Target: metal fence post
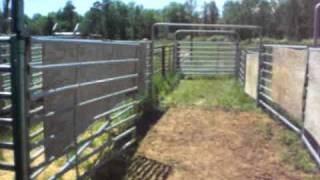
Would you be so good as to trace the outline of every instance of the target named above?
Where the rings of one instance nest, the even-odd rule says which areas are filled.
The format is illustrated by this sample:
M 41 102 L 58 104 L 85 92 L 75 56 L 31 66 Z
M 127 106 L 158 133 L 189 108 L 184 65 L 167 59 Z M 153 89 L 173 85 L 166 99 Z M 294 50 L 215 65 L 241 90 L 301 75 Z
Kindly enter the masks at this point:
M 236 60 L 235 66 L 236 64 L 235 69 L 235 77 L 238 77 L 236 78 L 241 79 L 240 75 L 241 61 L 241 53 L 239 45 L 239 44 L 238 40 L 235 44 L 236 48 L 236 53 L 235 62 Z
M 264 47 L 263 45 L 260 45 L 259 52 L 258 67 L 258 73 L 257 88 L 257 95 L 256 104 L 259 108 L 260 104 L 260 100 L 261 84 L 261 78 L 263 74 L 262 75 L 263 64 L 262 62 L 264 57 L 263 54 L 265 52 Z
M 28 123 L 27 116 L 28 112 L 27 107 L 27 82 L 26 69 L 25 54 L 24 47 L 25 49 L 24 41 L 18 40 L 16 38 L 12 38 L 11 45 L 11 63 L 12 71 L 11 75 L 12 95 L 12 105 L 13 127 L 14 155 L 15 159 L 16 179 L 19 180 L 24 180 L 28 179 L 29 175 L 29 163 L 28 130 Z
M 166 62 L 165 64 L 166 56 L 166 51 L 165 53 L 166 48 L 167 47 L 163 46 L 161 48 L 161 65 L 162 77 L 165 77 L 166 75 Z
M 13 129 L 14 153 L 14 157 L 16 177 L 17 180 L 25 180 L 29 179 L 30 172 L 29 171 L 29 154 L 28 131 L 28 118 L 27 120 L 28 112 L 27 92 L 28 86 L 26 72 L 27 72 L 26 59 L 29 55 L 29 51 L 25 51 L 25 47 L 30 47 L 30 41 L 26 37 L 24 30 L 24 9 L 23 0 L 12 0 L 12 17 L 14 21 L 13 26 L 13 32 L 17 35 L 11 39 L 11 60 L 10 58 L 11 67 L 12 103 Z
M 190 60 L 193 61 L 193 33 L 191 34 L 190 45 L 190 58 L 191 56 Z

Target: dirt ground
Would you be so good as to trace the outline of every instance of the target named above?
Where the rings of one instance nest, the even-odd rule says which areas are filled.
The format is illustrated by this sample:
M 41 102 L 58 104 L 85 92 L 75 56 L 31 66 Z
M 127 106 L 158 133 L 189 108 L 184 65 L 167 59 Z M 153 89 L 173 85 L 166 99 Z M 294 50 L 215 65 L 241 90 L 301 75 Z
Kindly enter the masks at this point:
M 204 109 L 193 107 L 186 108 L 171 108 L 151 130 L 141 143 L 135 155 L 170 167 L 170 172 L 165 179 L 176 180 L 196 180 L 207 179 L 214 180 L 235 179 L 239 180 L 260 179 L 264 180 L 279 179 L 320 179 L 317 174 L 310 175 L 289 166 L 281 161 L 281 154 L 284 147 L 276 138 L 268 138 L 262 127 L 265 124 L 272 124 L 274 137 L 277 137 L 277 131 L 282 128 L 267 116 L 261 113 L 249 112 L 229 111 L 215 108 L 209 109 Z M 144 176 L 140 179 L 146 179 Z

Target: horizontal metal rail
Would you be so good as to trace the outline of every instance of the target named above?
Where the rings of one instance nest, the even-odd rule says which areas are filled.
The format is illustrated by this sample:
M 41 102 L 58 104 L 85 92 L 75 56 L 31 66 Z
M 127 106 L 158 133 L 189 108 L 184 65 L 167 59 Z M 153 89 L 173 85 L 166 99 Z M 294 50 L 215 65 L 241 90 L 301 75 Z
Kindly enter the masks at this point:
M 0 162 L 0 169 L 6 171 L 15 171 L 15 166 L 11 164 L 4 163 Z
M 210 54 L 205 54 L 207 55 L 183 55 L 185 56 L 181 55 L 177 56 L 180 58 L 194 58 L 192 59 L 199 58 L 209 58 L 211 59 L 215 57 L 208 55 Z M 230 58 L 234 58 L 236 57 L 235 53 L 234 55 L 223 54 L 225 55 L 221 55 L 219 56 L 220 58 L 225 57 L 225 58 L 230 57 Z
M 286 48 L 301 49 L 305 49 L 309 46 L 299 45 L 287 45 L 273 44 L 265 44 L 263 46 L 265 47 L 269 47 L 274 48 L 272 47 L 282 48 Z
M 35 153 L 30 157 L 30 161 L 31 163 L 43 155 L 44 155 L 45 151 L 45 148 L 41 148 L 40 150 Z
M 131 75 L 127 75 L 115 77 L 98 80 L 90 81 L 82 83 L 74 84 L 61 87 L 53 89 L 48 90 L 40 93 L 36 93 L 31 96 L 31 99 L 34 101 L 41 98 L 53 95 L 67 91 L 83 87 L 95 85 L 107 83 L 115 81 L 123 80 L 127 79 L 136 78 L 138 77 L 138 74 L 129 74 Z
M 29 138 L 32 139 L 33 139 L 44 133 L 44 128 L 41 128 L 39 129 L 34 132 L 30 134 Z
M 260 89 L 261 88 L 266 91 L 268 92 L 272 92 L 272 90 L 270 88 L 263 85 L 260 85 Z
M 320 164 L 320 158 L 317 151 L 315 150 L 309 141 L 303 133 L 302 135 L 302 139 L 306 146 L 309 150 L 311 154 L 314 158 L 318 165 Z
M 118 91 L 119 92 L 116 92 L 102 96 L 95 98 L 79 103 L 79 106 L 82 106 L 92 103 L 106 99 L 110 98 L 111 97 L 119 95 L 128 93 L 133 92 L 138 90 L 138 86 L 136 86 L 131 88 L 130 88 Z
M 181 64 L 181 66 L 179 67 L 184 68 L 236 68 L 236 65 L 216 65 L 218 64 L 210 65 L 206 64 L 192 65 L 187 65 Z
M 276 116 L 284 123 L 293 130 L 297 133 L 300 134 L 301 132 L 301 130 L 290 122 L 287 118 L 283 116 L 279 113 L 273 108 L 262 100 L 259 100 L 259 103 L 265 108 L 270 111 L 270 112 Z
M 138 90 L 138 87 L 136 86 L 131 88 L 130 88 L 119 91 L 112 93 L 110 93 L 104 96 L 102 96 L 85 101 L 78 103 L 77 106 L 82 106 L 86 105 L 90 103 L 92 103 L 105 99 L 128 93 L 130 93 L 134 92 Z M 72 110 L 76 107 L 72 107 L 57 111 L 52 111 L 46 114 L 42 115 L 38 115 L 36 114 L 30 117 L 31 122 L 35 122 L 34 121 L 46 119 L 46 118 L 55 116 L 59 114 L 67 112 Z
M 267 53 L 261 53 L 262 56 L 271 57 L 273 57 L 273 54 Z
M 101 146 L 94 150 L 90 153 L 78 159 L 78 165 L 82 163 L 87 160 L 95 154 L 99 152 L 103 149 L 108 146 L 111 146 L 113 143 L 113 141 L 107 141 Z M 72 169 L 73 167 L 77 165 L 75 162 L 75 156 L 74 158 L 70 159 L 66 165 L 62 167 L 60 171 L 50 178 L 51 179 L 56 179 L 60 177 L 68 171 Z M 120 126 L 125 123 L 131 120 L 134 120 L 131 118 L 127 118 L 127 119 L 120 121 L 116 124 L 111 126 L 113 127 L 111 128 L 107 128 L 110 130 L 116 127 Z M 117 136 L 122 137 L 123 137 L 123 133 Z M 114 139 L 120 140 L 119 139 L 121 138 L 116 138 L 118 137 L 112 139 Z M 106 131 L 105 129 L 104 131 Z
M 115 59 L 109 60 L 93 61 L 83 62 L 65 63 L 58 64 L 40 65 L 30 65 L 32 69 L 39 70 L 60 69 L 63 68 L 77 67 L 90 66 L 94 65 L 111 64 L 117 63 L 132 62 L 137 62 L 140 60 L 136 58 L 130 58 L 128 59 Z
M 220 28 L 227 29 L 244 29 L 257 30 L 261 30 L 261 28 L 260 26 L 246 25 L 240 25 L 222 24 L 201 24 L 183 23 L 168 23 L 162 22 L 160 23 L 156 23 L 152 26 L 154 27 L 161 26 L 178 27 L 190 27 L 207 28 L 217 28 L 222 29 Z
M 0 64 L 0 72 L 11 72 L 11 68 L 9 64 Z
M 260 95 L 264 98 L 271 102 L 273 102 L 273 99 L 268 95 L 263 92 L 259 92 L 259 96 Z
M 12 118 L 0 118 L 0 126 L 12 126 L 12 122 L 13 124 Z
M 106 116 L 110 114 L 120 110 L 128 107 L 132 107 L 139 104 L 141 102 L 139 101 L 136 101 L 129 103 L 115 108 L 102 113 L 95 116 L 94 119 L 95 120 L 97 120 Z
M 235 52 L 236 48 L 232 47 L 222 47 L 216 46 L 218 47 L 202 46 L 181 46 L 177 47 L 177 49 L 182 50 L 189 50 L 190 52 L 190 49 L 195 50 L 199 50 L 197 49 L 211 51 L 211 50 L 215 50 L 219 52 L 220 51 L 225 51 L 230 50 L 230 51 L 234 50 Z
M 0 92 L 0 99 L 10 99 L 12 95 L 11 92 Z
M 272 67 L 274 65 L 271 63 L 266 61 L 262 61 L 263 64 L 267 66 Z
M 192 45 L 198 46 L 196 45 L 212 46 L 217 47 L 215 46 L 225 47 L 236 46 L 236 44 L 232 42 L 225 42 L 209 41 L 178 41 L 177 44 L 177 46 L 189 45 L 193 44 Z
M 14 144 L 11 142 L 0 142 L 0 149 L 14 150 Z
M 228 71 L 235 71 L 235 68 L 214 68 L 216 69 L 210 68 L 205 69 L 203 68 L 192 68 L 188 69 L 190 68 L 187 69 L 181 68 L 181 71 L 186 72 L 219 72 L 223 71 L 221 72 Z
M 184 75 L 193 75 L 198 76 L 196 75 L 207 76 L 211 76 L 226 75 L 233 75 L 234 73 L 234 71 L 229 71 L 231 72 L 225 71 L 227 72 L 209 72 L 211 73 L 207 72 L 209 73 L 195 72 L 183 72 Z
M 194 60 L 190 60 L 190 58 L 184 58 L 181 60 L 181 64 L 196 63 L 194 64 L 198 63 L 203 64 L 201 63 L 220 64 L 229 64 L 233 63 L 232 64 L 236 62 L 235 59 L 231 58 L 225 59 L 220 59 L 216 58 L 205 60 L 206 59 L 201 60 L 203 59 L 199 60 L 198 59 Z
M 272 80 L 268 79 L 264 77 L 261 77 L 261 80 L 267 83 L 272 83 Z
M 102 125 L 99 129 L 96 134 L 94 134 L 86 139 L 79 142 L 78 146 L 81 146 L 78 151 L 77 155 L 80 155 L 82 151 L 83 151 L 91 144 L 93 140 L 101 136 L 105 133 L 109 131 L 113 129 L 111 128 L 110 127 L 110 122 L 108 121 Z M 48 161 L 45 161 L 36 167 L 33 167 L 34 175 L 33 173 L 34 178 L 36 176 L 44 170 L 44 168 L 54 161 L 57 158 L 53 158 Z M 110 114 L 120 110 L 127 107 L 127 110 L 122 112 L 124 112 L 124 113 L 128 111 L 129 110 L 128 107 L 138 102 L 131 102 L 133 103 L 126 104 L 110 110 L 109 109 L 108 114 L 105 114 L 106 116 Z M 123 114 L 117 114 L 119 115 L 113 118 L 118 118 L 118 117 Z M 106 128 L 109 128 L 109 130 L 107 131 Z M 126 120 L 130 121 L 127 119 L 126 119 Z M 75 157 L 76 156 L 72 157 L 75 158 Z

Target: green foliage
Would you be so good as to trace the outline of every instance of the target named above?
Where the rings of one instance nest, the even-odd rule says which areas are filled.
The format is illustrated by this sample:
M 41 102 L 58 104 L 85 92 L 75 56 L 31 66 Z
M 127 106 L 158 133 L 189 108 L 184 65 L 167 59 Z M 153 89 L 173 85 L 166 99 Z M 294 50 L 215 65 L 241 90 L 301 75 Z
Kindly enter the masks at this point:
M 283 153 L 283 157 L 282 158 L 284 162 L 294 165 L 295 169 L 305 171 L 303 172 L 309 173 L 313 173 L 317 171 L 317 167 L 313 160 L 301 141 L 300 137 L 295 133 L 291 131 L 287 130 L 283 130 L 280 135 L 280 140 L 284 145 L 288 146 L 288 150 Z
M 163 16 L 165 21 L 170 22 L 192 22 L 192 16 L 187 10 L 185 6 L 185 5 L 175 2 L 171 2 L 170 4 L 163 9 Z
M 67 2 L 64 8 L 56 13 L 56 19 L 59 24 L 58 29 L 60 31 L 73 32 L 74 29 L 76 24 L 80 21 L 80 17 L 75 10 L 75 6 L 72 3 L 72 1 L 67 1 Z
M 223 23 L 240 24 L 245 24 L 258 25 L 263 28 L 263 35 L 266 36 L 276 38 L 286 38 L 292 40 L 300 40 L 304 38 L 309 38 L 312 36 L 313 28 L 313 10 L 316 3 L 320 2 L 319 0 L 288 0 L 282 1 L 270 0 L 244 0 L 240 1 L 227 1 L 224 6 L 223 17 Z M 241 31 L 241 37 L 246 38 L 250 37 L 254 35 L 247 31 Z
M 154 94 L 153 100 L 157 102 L 156 103 L 163 100 L 173 89 L 178 83 L 180 78 L 179 75 L 173 74 L 168 74 L 164 79 L 160 74 L 153 76 Z
M 200 5 L 194 0 L 188 0 L 184 3 L 172 2 L 163 8 L 158 10 L 146 9 L 142 6 L 132 2 L 127 4 L 119 0 L 102 0 L 94 3 L 90 9 L 83 17 L 77 13 L 72 1 L 68 1 L 63 9 L 56 12 L 45 15 L 36 14 L 31 18 L 27 18 L 26 23 L 33 35 L 51 35 L 53 26 L 56 22 L 59 24 L 58 31 L 72 31 L 76 24 L 80 22 L 81 35 L 91 37 L 109 39 L 136 39 L 151 38 L 151 28 L 153 24 L 160 21 L 192 23 L 208 23 L 245 24 L 258 25 L 262 27 L 264 36 L 279 39 L 299 40 L 311 38 L 313 30 L 313 12 L 315 6 L 320 0 L 283 0 L 256 0 L 226 1 L 221 18 L 219 18 L 219 11 L 214 0 Z M 8 16 L 9 6 L 3 6 L 6 7 L 2 9 L 0 19 L 0 32 L 8 32 L 10 28 L 8 22 L 4 19 Z M 253 33 L 247 30 L 239 30 L 242 39 L 257 37 L 259 33 Z M 174 31 L 178 28 L 169 28 L 170 33 Z M 4 0 L 5 3 L 10 1 Z
M 133 3 L 126 4 L 121 1 L 115 0 L 104 0 L 102 3 L 98 2 L 94 3 L 92 8 L 86 13 L 81 24 L 81 31 L 82 35 L 87 36 L 95 36 L 102 37 L 110 39 L 138 39 L 147 38 L 151 36 L 151 28 L 153 24 L 157 21 L 157 11 L 144 9 L 141 5 L 137 5 Z
M 238 82 L 234 79 L 229 77 L 219 77 L 221 78 L 186 80 L 182 80 L 176 90 L 175 90 L 164 99 L 163 104 L 169 106 L 167 105 L 182 106 L 189 106 L 191 105 L 207 107 L 220 107 L 230 109 L 246 110 L 251 111 L 257 111 L 256 105 L 254 100 L 253 100 L 244 93 L 241 87 Z
M 257 122 L 257 127 L 259 131 L 259 133 L 260 131 L 266 140 L 271 140 L 274 136 L 274 134 L 272 124 L 271 122 L 259 122 L 258 124 Z
M 53 34 L 52 27 L 54 26 L 55 22 L 55 14 L 50 14 L 47 16 L 43 16 L 40 14 L 36 14 L 31 18 L 33 19 L 27 19 L 27 23 L 31 34 L 44 35 L 51 35 Z
M 214 24 L 218 21 L 219 15 L 219 11 L 216 5 L 215 1 L 210 1 L 212 2 L 205 2 L 203 9 L 203 22 L 209 24 Z

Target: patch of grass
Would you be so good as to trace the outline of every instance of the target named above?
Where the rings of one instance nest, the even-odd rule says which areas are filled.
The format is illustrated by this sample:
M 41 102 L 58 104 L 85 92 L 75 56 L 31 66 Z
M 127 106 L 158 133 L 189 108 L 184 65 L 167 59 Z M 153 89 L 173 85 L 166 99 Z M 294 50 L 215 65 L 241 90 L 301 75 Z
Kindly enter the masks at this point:
M 286 151 L 284 152 L 282 156 L 282 160 L 286 163 L 292 164 L 296 170 L 301 170 L 306 173 L 315 173 L 318 169 L 312 158 L 303 144 L 299 136 L 295 133 L 291 131 L 285 129 L 281 131 L 280 138 L 280 142 L 288 147 Z
M 274 133 L 272 123 L 270 122 L 259 122 L 258 124 L 257 122 L 257 127 L 259 131 L 259 133 L 261 133 L 266 140 L 270 140 L 274 137 Z
M 159 74 L 160 75 L 156 75 L 153 77 L 154 91 L 154 95 L 153 100 L 158 101 L 156 102 L 163 100 L 173 89 L 178 83 L 179 81 L 179 75 L 173 74 L 169 74 L 164 78 Z
M 259 111 L 256 107 L 255 101 L 249 97 L 243 92 L 242 88 L 236 79 L 228 77 L 220 77 L 218 78 L 202 79 L 182 80 L 177 88 L 162 101 L 162 104 L 166 106 L 188 106 L 192 105 L 206 107 L 220 107 L 230 109 L 234 109 L 244 111 Z

